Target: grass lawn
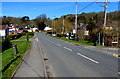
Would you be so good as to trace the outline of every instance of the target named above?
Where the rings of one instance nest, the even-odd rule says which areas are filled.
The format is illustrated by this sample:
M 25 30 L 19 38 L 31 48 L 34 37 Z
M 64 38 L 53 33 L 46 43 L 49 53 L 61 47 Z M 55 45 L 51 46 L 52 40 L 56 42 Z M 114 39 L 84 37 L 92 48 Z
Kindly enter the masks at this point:
M 76 43 L 84 45 L 89 45 L 93 46 L 94 43 L 92 42 L 87 41 L 83 40 L 81 40 L 77 41 L 68 39 L 64 37 L 54 37 L 56 38 L 70 42 Z
M 16 68 L 19 63 L 20 63 L 21 59 L 24 55 L 26 51 L 30 48 L 31 42 L 32 41 L 12 41 L 13 46 L 15 44 L 16 44 L 19 52 L 17 55 L 14 55 L 13 48 L 9 48 L 11 49 L 5 50 L 1 55 L 0 53 L 0 57 L 2 57 L 2 68 L 1 66 L 2 70 L 2 76 L 5 77 L 10 77 Z
M 27 39 L 26 35 L 21 36 L 19 39 L 16 40 Z M 29 38 L 31 38 L 35 35 L 29 35 Z

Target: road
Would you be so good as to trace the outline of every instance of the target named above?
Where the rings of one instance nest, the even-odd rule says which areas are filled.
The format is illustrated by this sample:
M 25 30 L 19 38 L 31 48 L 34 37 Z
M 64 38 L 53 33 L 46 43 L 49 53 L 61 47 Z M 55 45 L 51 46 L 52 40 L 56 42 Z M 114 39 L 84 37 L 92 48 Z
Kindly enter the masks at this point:
M 118 58 L 114 57 L 111 55 L 104 53 L 100 52 L 103 50 L 99 51 L 97 51 L 98 49 L 93 50 L 80 46 L 74 46 L 66 43 L 61 40 L 48 36 L 44 33 L 35 33 L 36 38 L 37 36 L 37 41 L 40 46 L 43 50 L 45 55 L 48 59 L 48 62 L 50 66 L 52 73 L 53 77 L 118 77 Z

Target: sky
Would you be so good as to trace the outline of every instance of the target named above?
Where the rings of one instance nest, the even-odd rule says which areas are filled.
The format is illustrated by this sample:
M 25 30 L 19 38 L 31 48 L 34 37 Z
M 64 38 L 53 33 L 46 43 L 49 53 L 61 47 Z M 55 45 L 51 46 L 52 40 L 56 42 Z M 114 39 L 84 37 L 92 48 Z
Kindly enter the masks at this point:
M 76 0 L 0 0 L 0 1 L 5 2 L 75 2 Z M 96 0 L 77 0 L 79 2 L 91 2 Z M 119 2 L 120 0 L 107 0 L 110 2 Z M 106 0 L 104 0 L 98 0 L 96 1 L 102 2 Z
M 34 19 L 41 14 L 46 14 L 47 18 L 54 19 L 54 18 L 58 18 L 64 15 L 71 14 L 75 14 L 75 2 L 7 2 L 7 0 L 3 2 L 2 3 L 2 16 L 6 16 L 17 17 L 29 16 L 31 18 L 29 19 Z M 86 8 L 87 9 L 82 10 L 82 9 L 92 3 L 90 2 L 78 2 L 78 11 L 83 10 L 77 14 L 79 14 L 83 12 L 89 13 L 90 12 L 97 12 L 104 11 L 103 3 L 95 3 Z M 113 12 L 118 10 L 118 2 L 110 2 L 109 1 L 108 6 L 107 12 Z

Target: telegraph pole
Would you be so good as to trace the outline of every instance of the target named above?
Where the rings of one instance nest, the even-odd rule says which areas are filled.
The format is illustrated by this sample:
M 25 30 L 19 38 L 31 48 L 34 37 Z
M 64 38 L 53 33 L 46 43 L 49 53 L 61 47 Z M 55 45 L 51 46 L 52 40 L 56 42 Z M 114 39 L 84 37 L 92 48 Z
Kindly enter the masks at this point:
M 52 21 L 52 33 L 53 35 L 54 27 L 54 18 Z
M 64 34 L 64 28 L 65 30 L 64 23 L 64 15 L 63 18 L 63 25 L 62 30 L 62 34 Z
M 55 33 L 55 18 L 54 20 L 54 35 Z M 55 17 L 55 16 L 54 15 L 54 17 Z
M 55 32 L 55 19 L 54 22 L 54 28 L 53 35 Z
M 100 44 L 100 30 L 99 32 L 99 46 Z
M 107 16 L 107 12 L 108 4 L 108 0 L 105 0 L 104 13 L 105 14 L 104 17 L 104 24 L 103 28 L 104 26 L 103 31 L 103 40 L 102 44 L 104 47 L 105 39 L 105 33 L 104 35 L 105 31 L 106 23 Z
M 75 39 L 77 40 L 78 39 L 77 34 L 77 19 L 78 7 L 78 1 L 76 0 L 76 9 L 75 22 Z

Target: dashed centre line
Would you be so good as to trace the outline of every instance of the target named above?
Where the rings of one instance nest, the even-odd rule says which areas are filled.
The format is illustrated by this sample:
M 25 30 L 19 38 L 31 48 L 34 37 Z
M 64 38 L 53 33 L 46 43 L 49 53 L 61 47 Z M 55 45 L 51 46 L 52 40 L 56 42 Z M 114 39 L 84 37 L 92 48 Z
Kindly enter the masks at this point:
M 72 49 L 65 47 L 64 48 L 70 51 L 72 51 Z
M 79 53 L 76 53 L 79 55 L 93 62 L 97 64 L 98 64 L 100 63 L 86 56 Z
M 60 46 L 62 45 L 58 44 L 56 45 Z

